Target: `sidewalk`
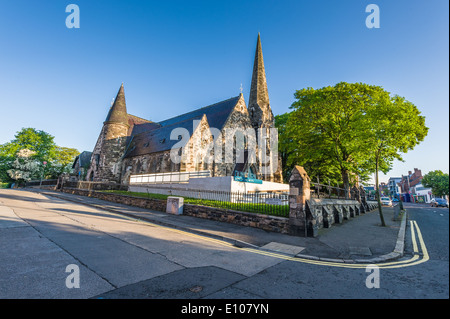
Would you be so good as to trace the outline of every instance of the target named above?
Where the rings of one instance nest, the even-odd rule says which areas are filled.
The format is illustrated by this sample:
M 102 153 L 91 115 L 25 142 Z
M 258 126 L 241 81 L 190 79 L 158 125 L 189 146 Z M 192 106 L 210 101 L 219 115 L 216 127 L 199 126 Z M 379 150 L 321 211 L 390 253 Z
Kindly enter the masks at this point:
M 133 207 L 84 196 L 73 195 L 55 191 L 36 189 L 27 189 L 25 190 L 38 192 L 46 196 L 50 196 L 77 203 L 125 215 L 148 222 L 228 242 L 240 247 L 248 247 L 270 251 L 303 258 L 326 261 L 352 263 L 378 263 L 399 258 L 403 255 L 404 239 L 406 224 L 406 213 L 400 221 L 393 221 L 394 209 L 389 207 L 383 207 L 383 213 L 386 227 L 381 227 L 380 217 L 377 210 L 346 220 L 341 224 L 334 224 L 329 228 L 320 229 L 318 237 L 313 238 L 297 237 L 279 233 L 269 232 L 260 229 L 182 215 L 173 215 L 162 212 Z

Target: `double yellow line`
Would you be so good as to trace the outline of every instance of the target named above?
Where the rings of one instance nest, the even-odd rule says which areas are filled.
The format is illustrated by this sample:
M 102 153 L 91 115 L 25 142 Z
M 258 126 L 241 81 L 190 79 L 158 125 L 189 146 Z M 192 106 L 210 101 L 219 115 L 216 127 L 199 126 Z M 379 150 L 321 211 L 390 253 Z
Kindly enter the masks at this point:
M 414 256 L 410 258 L 405 260 L 382 263 L 377 264 L 371 263 L 366 264 L 362 263 L 355 264 L 340 262 L 334 262 L 315 260 L 307 259 L 305 258 L 291 257 L 280 254 L 249 248 L 241 248 L 243 250 L 259 254 L 282 259 L 292 261 L 311 264 L 318 265 L 334 267 L 349 268 L 365 268 L 370 265 L 375 265 L 381 268 L 398 268 L 412 266 L 420 264 L 425 262 L 429 260 L 429 256 L 421 233 L 416 221 L 410 221 L 411 227 L 411 232 L 412 240 L 413 244 Z M 414 229 L 418 230 L 417 231 L 417 235 L 420 245 L 422 252 L 422 258 L 420 258 L 420 254 L 417 243 Z
M 289 261 L 325 266 L 347 268 L 365 268 L 370 265 L 375 265 L 381 268 L 397 268 L 413 266 L 423 263 L 429 260 L 428 252 L 420 230 L 416 221 L 410 221 L 411 228 L 411 232 L 414 254 L 410 259 L 376 264 L 372 263 L 363 264 L 365 263 L 353 263 L 336 262 L 316 260 L 289 256 L 283 254 L 252 248 L 239 248 L 232 244 L 225 241 L 191 233 L 181 230 L 174 229 L 169 227 L 163 226 L 140 220 L 142 222 L 149 224 L 155 227 L 164 228 L 174 232 L 193 237 L 216 244 L 239 250 Z M 421 258 L 416 238 L 416 231 L 422 254 Z

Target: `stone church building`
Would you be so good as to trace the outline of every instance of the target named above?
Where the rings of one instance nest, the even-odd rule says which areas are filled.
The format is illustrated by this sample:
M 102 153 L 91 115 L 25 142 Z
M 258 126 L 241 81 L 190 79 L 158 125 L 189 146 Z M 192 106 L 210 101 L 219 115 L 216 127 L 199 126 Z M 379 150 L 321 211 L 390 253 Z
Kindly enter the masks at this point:
M 249 150 L 249 138 L 244 136 L 244 142 L 238 146 L 236 142 L 237 131 L 254 132 L 256 141 L 265 140 L 266 153 L 270 148 L 271 136 L 263 134 L 274 127 L 274 117 L 270 106 L 260 36 L 258 34 L 248 107 L 245 102 L 242 93 L 235 97 L 159 122 L 152 122 L 127 113 L 124 88 L 122 84 L 109 111 L 91 156 L 91 163 L 86 175 L 86 180 L 93 181 L 128 184 L 131 175 L 159 173 L 209 171 L 212 177 L 232 176 L 239 172 L 250 172 L 259 179 L 276 182 L 282 182 L 281 161 L 278 156 L 275 160 L 262 163 L 256 155 L 256 162 L 251 155 L 254 150 Z M 232 145 L 232 156 L 227 158 L 227 145 Z M 261 146 L 256 144 L 256 154 Z

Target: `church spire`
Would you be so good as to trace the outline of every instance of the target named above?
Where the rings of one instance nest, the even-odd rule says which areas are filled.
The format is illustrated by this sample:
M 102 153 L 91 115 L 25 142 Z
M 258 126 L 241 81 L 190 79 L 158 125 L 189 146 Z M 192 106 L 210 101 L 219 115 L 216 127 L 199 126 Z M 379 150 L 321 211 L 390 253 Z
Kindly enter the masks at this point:
M 122 124 L 128 126 L 128 118 L 125 99 L 124 89 L 123 82 L 119 90 L 112 106 L 110 109 L 104 124 Z
M 258 128 L 262 125 L 271 127 L 273 123 L 273 115 L 270 106 L 266 78 L 263 56 L 260 35 L 258 32 L 258 35 L 256 49 L 253 70 L 248 108 L 254 128 Z

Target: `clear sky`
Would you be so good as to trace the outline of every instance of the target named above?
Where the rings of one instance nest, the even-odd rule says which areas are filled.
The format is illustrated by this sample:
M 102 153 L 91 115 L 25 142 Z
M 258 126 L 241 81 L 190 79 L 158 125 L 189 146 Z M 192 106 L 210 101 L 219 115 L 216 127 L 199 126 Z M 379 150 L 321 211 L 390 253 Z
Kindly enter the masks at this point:
M 404 156 L 405 163 L 396 162 L 392 171 L 381 179 L 405 174 L 416 167 L 424 173 L 437 169 L 449 172 L 449 4 L 447 0 L 413 1 L 350 0 L 336 1 L 245 1 L 130 1 L 42 0 L 38 1 L 0 0 L 0 144 L 10 141 L 22 127 L 32 127 L 53 134 L 57 145 L 92 151 L 112 101 L 123 81 L 129 113 L 155 122 L 239 95 L 242 82 L 244 97 L 248 101 L 255 47 L 258 31 L 261 36 L 271 107 L 275 115 L 289 111 L 295 90 L 307 87 L 319 88 L 341 82 L 361 82 L 381 86 L 391 93 L 400 95 L 415 104 L 426 118 L 429 134 L 421 144 Z M 80 11 L 80 28 L 67 29 L 65 7 L 71 3 L 78 4 Z M 373 2 L 380 8 L 380 28 L 367 29 L 365 7 Z

